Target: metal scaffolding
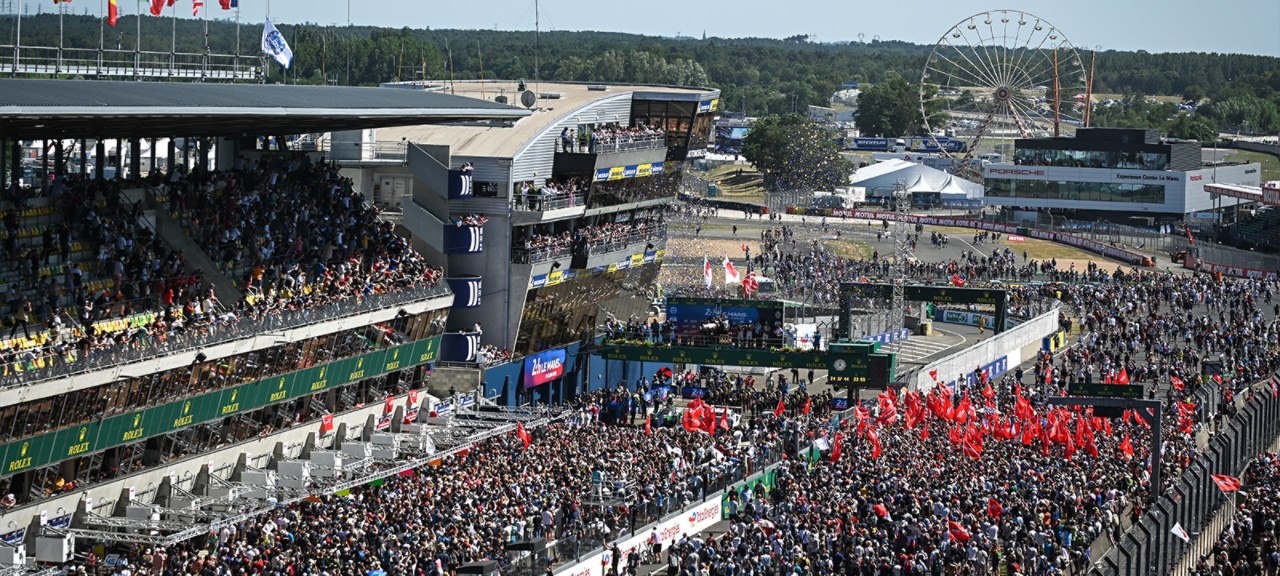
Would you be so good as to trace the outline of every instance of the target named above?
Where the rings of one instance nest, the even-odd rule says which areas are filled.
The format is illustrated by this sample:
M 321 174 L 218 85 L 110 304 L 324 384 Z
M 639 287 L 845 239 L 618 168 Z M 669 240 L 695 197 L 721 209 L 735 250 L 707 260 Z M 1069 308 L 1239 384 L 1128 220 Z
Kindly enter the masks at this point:
M 568 417 L 572 412 L 554 413 L 521 409 L 489 409 L 444 418 L 442 425 L 429 425 L 425 433 L 436 446 L 436 450 L 423 450 L 420 435 L 397 433 L 392 435 L 404 440 L 397 445 L 397 458 L 361 458 L 343 463 L 340 476 L 328 477 L 313 475 L 307 478 L 271 474 L 274 481 L 271 485 L 260 485 L 218 478 L 210 473 L 210 487 L 214 486 L 227 493 L 219 496 L 194 494 L 185 489 L 174 487 L 172 494 L 187 501 L 183 507 L 172 507 L 155 502 L 129 501 L 128 505 L 148 509 L 147 517 L 139 518 L 120 515 L 103 516 L 82 508 L 74 517 L 72 526 L 64 532 L 88 540 L 161 546 L 169 546 L 249 520 L 284 506 L 354 488 L 424 466 L 433 461 L 452 456 L 489 439 L 512 433 L 520 423 L 531 429 Z M 281 486 L 279 481 L 286 481 L 306 488 Z M 246 467 L 251 472 L 265 472 Z M 353 438 L 343 442 L 360 442 Z

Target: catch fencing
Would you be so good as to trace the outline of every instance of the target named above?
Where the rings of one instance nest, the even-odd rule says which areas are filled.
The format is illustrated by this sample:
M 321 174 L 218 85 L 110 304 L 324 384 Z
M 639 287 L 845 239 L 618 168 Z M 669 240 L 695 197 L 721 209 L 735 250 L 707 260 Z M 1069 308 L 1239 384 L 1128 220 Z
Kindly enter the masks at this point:
M 1194 453 L 1188 467 L 1167 486 L 1159 498 L 1088 571 L 1089 576 L 1148 576 L 1152 574 L 1186 576 L 1198 560 L 1210 552 L 1216 538 L 1229 522 L 1230 513 L 1222 514 L 1221 509 L 1233 499 L 1218 488 L 1211 478 L 1211 474 L 1241 475 L 1250 459 L 1273 445 L 1280 436 L 1280 398 L 1269 392 L 1255 392 L 1234 403 L 1235 415 L 1218 415 L 1220 426 L 1205 450 Z M 1200 387 L 1194 402 L 1208 406 L 1218 406 L 1218 387 L 1211 382 Z M 1188 544 L 1172 532 L 1175 523 L 1196 537 Z

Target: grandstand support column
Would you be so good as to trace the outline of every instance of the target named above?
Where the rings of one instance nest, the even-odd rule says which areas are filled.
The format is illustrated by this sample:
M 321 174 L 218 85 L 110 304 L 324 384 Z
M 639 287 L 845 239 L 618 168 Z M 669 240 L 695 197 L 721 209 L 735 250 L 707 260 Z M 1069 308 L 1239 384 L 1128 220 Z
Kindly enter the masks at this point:
M 49 164 L 49 143 L 47 139 L 39 141 L 41 142 L 41 165 L 43 169 L 40 179 L 40 188 L 42 192 L 47 192 L 48 186 Z
M 62 140 L 60 139 L 55 140 L 54 148 L 55 152 L 54 163 L 54 169 L 53 173 L 61 180 L 64 174 L 64 150 Z
M 79 151 L 80 159 L 79 173 L 81 177 L 87 176 L 88 166 L 87 141 L 86 139 L 80 139 L 79 144 Z
M 105 144 L 105 140 L 97 139 L 95 147 L 95 160 L 94 165 L 95 169 L 94 176 L 94 180 L 102 180 L 106 161 Z
M 16 183 L 21 177 L 21 144 L 19 138 L 15 138 L 11 141 L 10 150 L 10 160 L 11 182 Z
M 167 156 L 167 163 L 166 167 L 167 171 L 171 172 L 175 169 L 177 156 L 176 149 L 176 144 L 172 136 L 168 139 Z
M 7 144 L 8 140 L 0 136 L 0 189 L 7 189 L 7 185 L 10 177 L 9 169 L 12 167 L 9 161 Z
M 150 147 L 149 158 L 148 175 L 157 171 L 157 167 L 156 161 L 157 159 L 157 138 L 150 138 Z
M 891 274 L 893 283 L 891 309 L 885 332 L 899 329 L 905 326 L 905 286 L 907 282 L 907 263 L 910 256 L 910 247 L 909 236 L 912 228 L 906 222 L 907 211 L 910 203 L 910 196 L 904 180 L 897 180 L 894 185 L 895 215 L 894 241 L 896 245 L 896 252 L 894 258 L 894 268 Z M 900 352 L 901 343 L 899 342 L 895 351 Z
M 229 171 L 234 169 L 237 148 L 235 139 L 220 137 L 215 140 L 214 149 L 214 158 L 217 170 L 222 171 Z
M 125 165 L 124 161 L 125 155 L 124 140 L 121 138 L 117 138 L 116 143 L 116 157 L 114 165 L 116 169 L 116 173 L 117 177 L 121 177 L 124 170 Z
M 130 141 L 130 153 L 129 174 L 131 178 L 136 179 L 140 178 L 141 172 L 141 140 L 138 138 L 132 138 Z
M 208 170 L 211 141 L 207 138 L 202 137 L 197 140 L 197 147 L 198 159 L 202 171 L 206 171 Z

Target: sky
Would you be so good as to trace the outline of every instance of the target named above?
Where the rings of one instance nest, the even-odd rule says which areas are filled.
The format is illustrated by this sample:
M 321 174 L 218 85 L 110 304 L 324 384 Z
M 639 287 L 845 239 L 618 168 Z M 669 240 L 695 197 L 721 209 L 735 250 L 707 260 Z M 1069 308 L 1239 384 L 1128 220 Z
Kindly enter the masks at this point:
M 666 36 L 729 37 L 786 37 L 805 33 L 821 42 L 884 39 L 932 45 L 953 26 L 979 12 L 1001 8 L 1026 11 L 1057 26 L 1075 47 L 1158 52 L 1208 52 L 1257 54 L 1280 57 L 1280 0 L 1078 0 L 1054 3 L 1029 0 L 1006 0 L 988 3 L 933 0 L 906 2 L 854 0 L 740 0 L 727 10 L 683 0 L 539 0 L 540 27 L 544 30 L 596 30 Z M 349 16 L 353 24 L 393 27 L 534 30 L 534 0 L 488 0 L 446 3 L 435 0 L 240 0 L 242 21 L 260 22 L 268 15 L 278 23 L 346 24 Z M 106 0 L 74 0 L 73 10 L 95 13 L 105 10 Z M 123 14 L 133 14 L 147 0 L 117 0 Z M 212 18 L 231 13 L 221 11 L 216 0 L 204 0 Z M 189 15 L 190 0 L 178 0 L 180 17 Z M 31 0 L 26 1 L 28 13 L 35 10 Z M 57 8 L 40 4 L 42 10 L 51 11 Z

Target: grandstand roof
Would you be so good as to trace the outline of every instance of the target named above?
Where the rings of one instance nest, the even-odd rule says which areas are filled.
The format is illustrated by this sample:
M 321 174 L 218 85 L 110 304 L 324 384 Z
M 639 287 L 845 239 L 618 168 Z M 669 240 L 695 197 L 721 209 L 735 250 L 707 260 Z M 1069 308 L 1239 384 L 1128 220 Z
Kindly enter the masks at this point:
M 423 127 L 405 125 L 401 127 L 378 131 L 378 141 L 399 141 L 403 138 L 411 142 L 438 145 L 448 145 L 452 155 L 482 157 L 511 158 L 525 148 L 539 133 L 588 104 L 623 94 L 642 95 L 645 99 L 693 101 L 720 97 L 717 89 L 640 85 L 626 85 L 608 84 L 606 90 L 592 89 L 593 84 L 572 83 L 528 82 L 526 88 L 544 96 L 539 98 L 532 116 L 517 122 L 514 128 L 499 129 L 485 126 L 457 126 Z M 492 101 L 499 95 L 504 95 L 513 103 L 519 102 L 520 96 L 517 81 L 474 81 L 450 83 L 447 88 L 436 85 L 416 84 L 424 89 L 446 89 L 453 94 Z M 620 122 L 627 123 L 629 118 L 620 118 Z M 406 82 L 405 87 L 415 86 Z M 555 94 L 554 98 L 544 97 Z
M 529 111 L 495 102 L 444 93 L 359 87 L 235 84 L 167 83 L 30 79 L 0 79 L 0 134 L 21 139 L 64 138 L 123 138 L 169 136 L 228 136 L 274 134 L 291 134 L 463 121 L 515 119 L 530 115 Z

